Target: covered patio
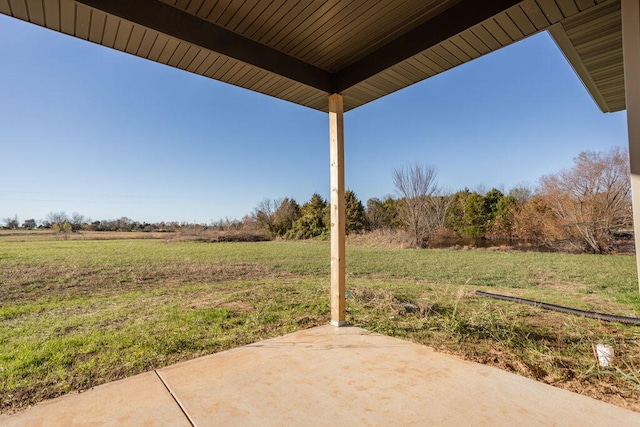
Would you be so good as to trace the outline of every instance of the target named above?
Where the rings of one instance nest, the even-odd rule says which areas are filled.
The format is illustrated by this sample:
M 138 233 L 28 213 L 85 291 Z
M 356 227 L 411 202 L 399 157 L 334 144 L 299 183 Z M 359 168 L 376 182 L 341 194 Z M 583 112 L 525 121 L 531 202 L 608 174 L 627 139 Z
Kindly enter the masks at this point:
M 328 113 L 330 130 L 331 240 L 331 326 L 345 326 L 345 302 L 344 113 L 542 31 L 548 30 L 603 113 L 627 109 L 635 225 L 640 223 L 640 5 L 638 0 L 447 0 L 370 1 L 152 0 L 0 0 L 1 13 L 120 51 Z M 505 425 L 524 420 L 537 425 L 575 423 L 625 425 L 640 423 L 637 414 L 492 369 L 438 355 L 425 348 L 352 328 L 323 327 L 178 365 L 102 387 L 88 393 L 49 402 L 6 420 L 20 424 L 60 415 L 59 424 L 120 421 L 141 424 L 145 421 L 162 424 L 173 419 L 201 426 L 208 423 L 329 424 L 339 420 L 363 424 L 385 424 L 398 421 L 415 423 Z M 95 405 L 94 398 L 102 402 L 129 402 L 133 405 Z M 152 390 L 150 400 L 139 390 Z M 640 249 L 640 234 L 636 233 L 636 248 Z M 126 400 L 127 389 L 137 397 Z M 133 412 L 119 413 L 130 406 Z

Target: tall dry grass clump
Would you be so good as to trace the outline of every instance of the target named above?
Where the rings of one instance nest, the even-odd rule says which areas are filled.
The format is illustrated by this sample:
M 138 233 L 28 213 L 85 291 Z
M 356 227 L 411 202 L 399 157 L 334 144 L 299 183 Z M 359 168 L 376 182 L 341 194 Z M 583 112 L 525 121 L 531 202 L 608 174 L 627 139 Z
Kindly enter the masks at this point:
M 404 249 L 414 247 L 414 244 L 412 236 L 404 230 L 384 229 L 378 229 L 370 232 L 347 235 L 347 244 L 355 246 L 377 248 Z
M 215 230 L 200 228 L 190 229 L 183 229 L 175 233 L 170 240 L 177 242 L 193 241 L 214 243 L 219 242 L 252 242 L 267 241 L 271 240 L 267 234 L 261 230 L 251 229 L 239 229 Z

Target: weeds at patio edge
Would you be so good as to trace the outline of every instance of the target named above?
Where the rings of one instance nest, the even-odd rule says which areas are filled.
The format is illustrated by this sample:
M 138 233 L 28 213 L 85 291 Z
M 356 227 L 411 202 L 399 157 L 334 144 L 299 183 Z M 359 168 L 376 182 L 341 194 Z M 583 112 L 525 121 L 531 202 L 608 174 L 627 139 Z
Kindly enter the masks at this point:
M 640 330 L 635 326 L 601 322 L 543 310 L 539 308 L 483 299 L 477 296 L 467 286 L 442 285 L 416 286 L 411 293 L 406 289 L 398 293 L 379 283 L 372 287 L 358 286 L 348 290 L 348 310 L 355 324 L 373 331 L 410 340 L 473 361 L 491 365 L 541 381 L 635 410 L 640 410 L 640 375 L 637 370 L 640 365 Z M 593 342 L 604 342 L 613 346 L 617 353 L 615 366 L 610 369 L 598 368 L 592 352 Z

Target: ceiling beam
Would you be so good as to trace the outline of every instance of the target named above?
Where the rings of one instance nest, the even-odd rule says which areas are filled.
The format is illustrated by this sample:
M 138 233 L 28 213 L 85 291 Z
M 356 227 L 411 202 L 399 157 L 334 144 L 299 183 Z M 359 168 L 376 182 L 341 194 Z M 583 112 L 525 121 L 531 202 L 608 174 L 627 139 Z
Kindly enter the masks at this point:
M 335 76 L 336 92 L 341 92 L 396 64 L 414 56 L 463 31 L 492 17 L 521 2 L 523 0 L 462 0 L 450 8 L 405 34 L 395 39 L 374 52 L 359 60 L 342 70 Z
M 435 17 L 395 39 L 363 58 L 334 74 L 247 38 L 157 0 L 137 0 L 133 1 L 111 0 L 76 0 L 77 2 L 178 39 L 246 63 L 328 93 L 339 93 L 467 29 L 488 19 L 521 2 L 523 0 L 462 0 Z
M 333 93 L 335 88 L 331 74 L 326 71 L 306 63 L 269 47 L 253 41 L 195 16 L 181 11 L 164 3 L 154 0 L 76 0 L 77 2 L 165 34 L 178 39 L 224 55 L 323 91 Z

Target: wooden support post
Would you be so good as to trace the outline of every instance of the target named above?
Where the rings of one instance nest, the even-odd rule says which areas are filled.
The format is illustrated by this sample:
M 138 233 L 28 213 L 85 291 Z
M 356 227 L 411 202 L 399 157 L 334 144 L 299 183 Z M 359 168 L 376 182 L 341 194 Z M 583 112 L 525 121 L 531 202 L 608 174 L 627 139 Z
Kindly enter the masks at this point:
M 345 315 L 345 195 L 344 172 L 344 136 L 343 113 L 343 97 L 338 94 L 331 94 L 329 98 L 330 151 L 331 201 L 331 299 L 331 325 L 336 326 L 346 326 Z
M 625 93 L 628 129 L 632 199 L 637 269 L 640 278 L 640 2 L 636 0 L 622 0 L 621 4 L 622 12 L 622 23 Z

